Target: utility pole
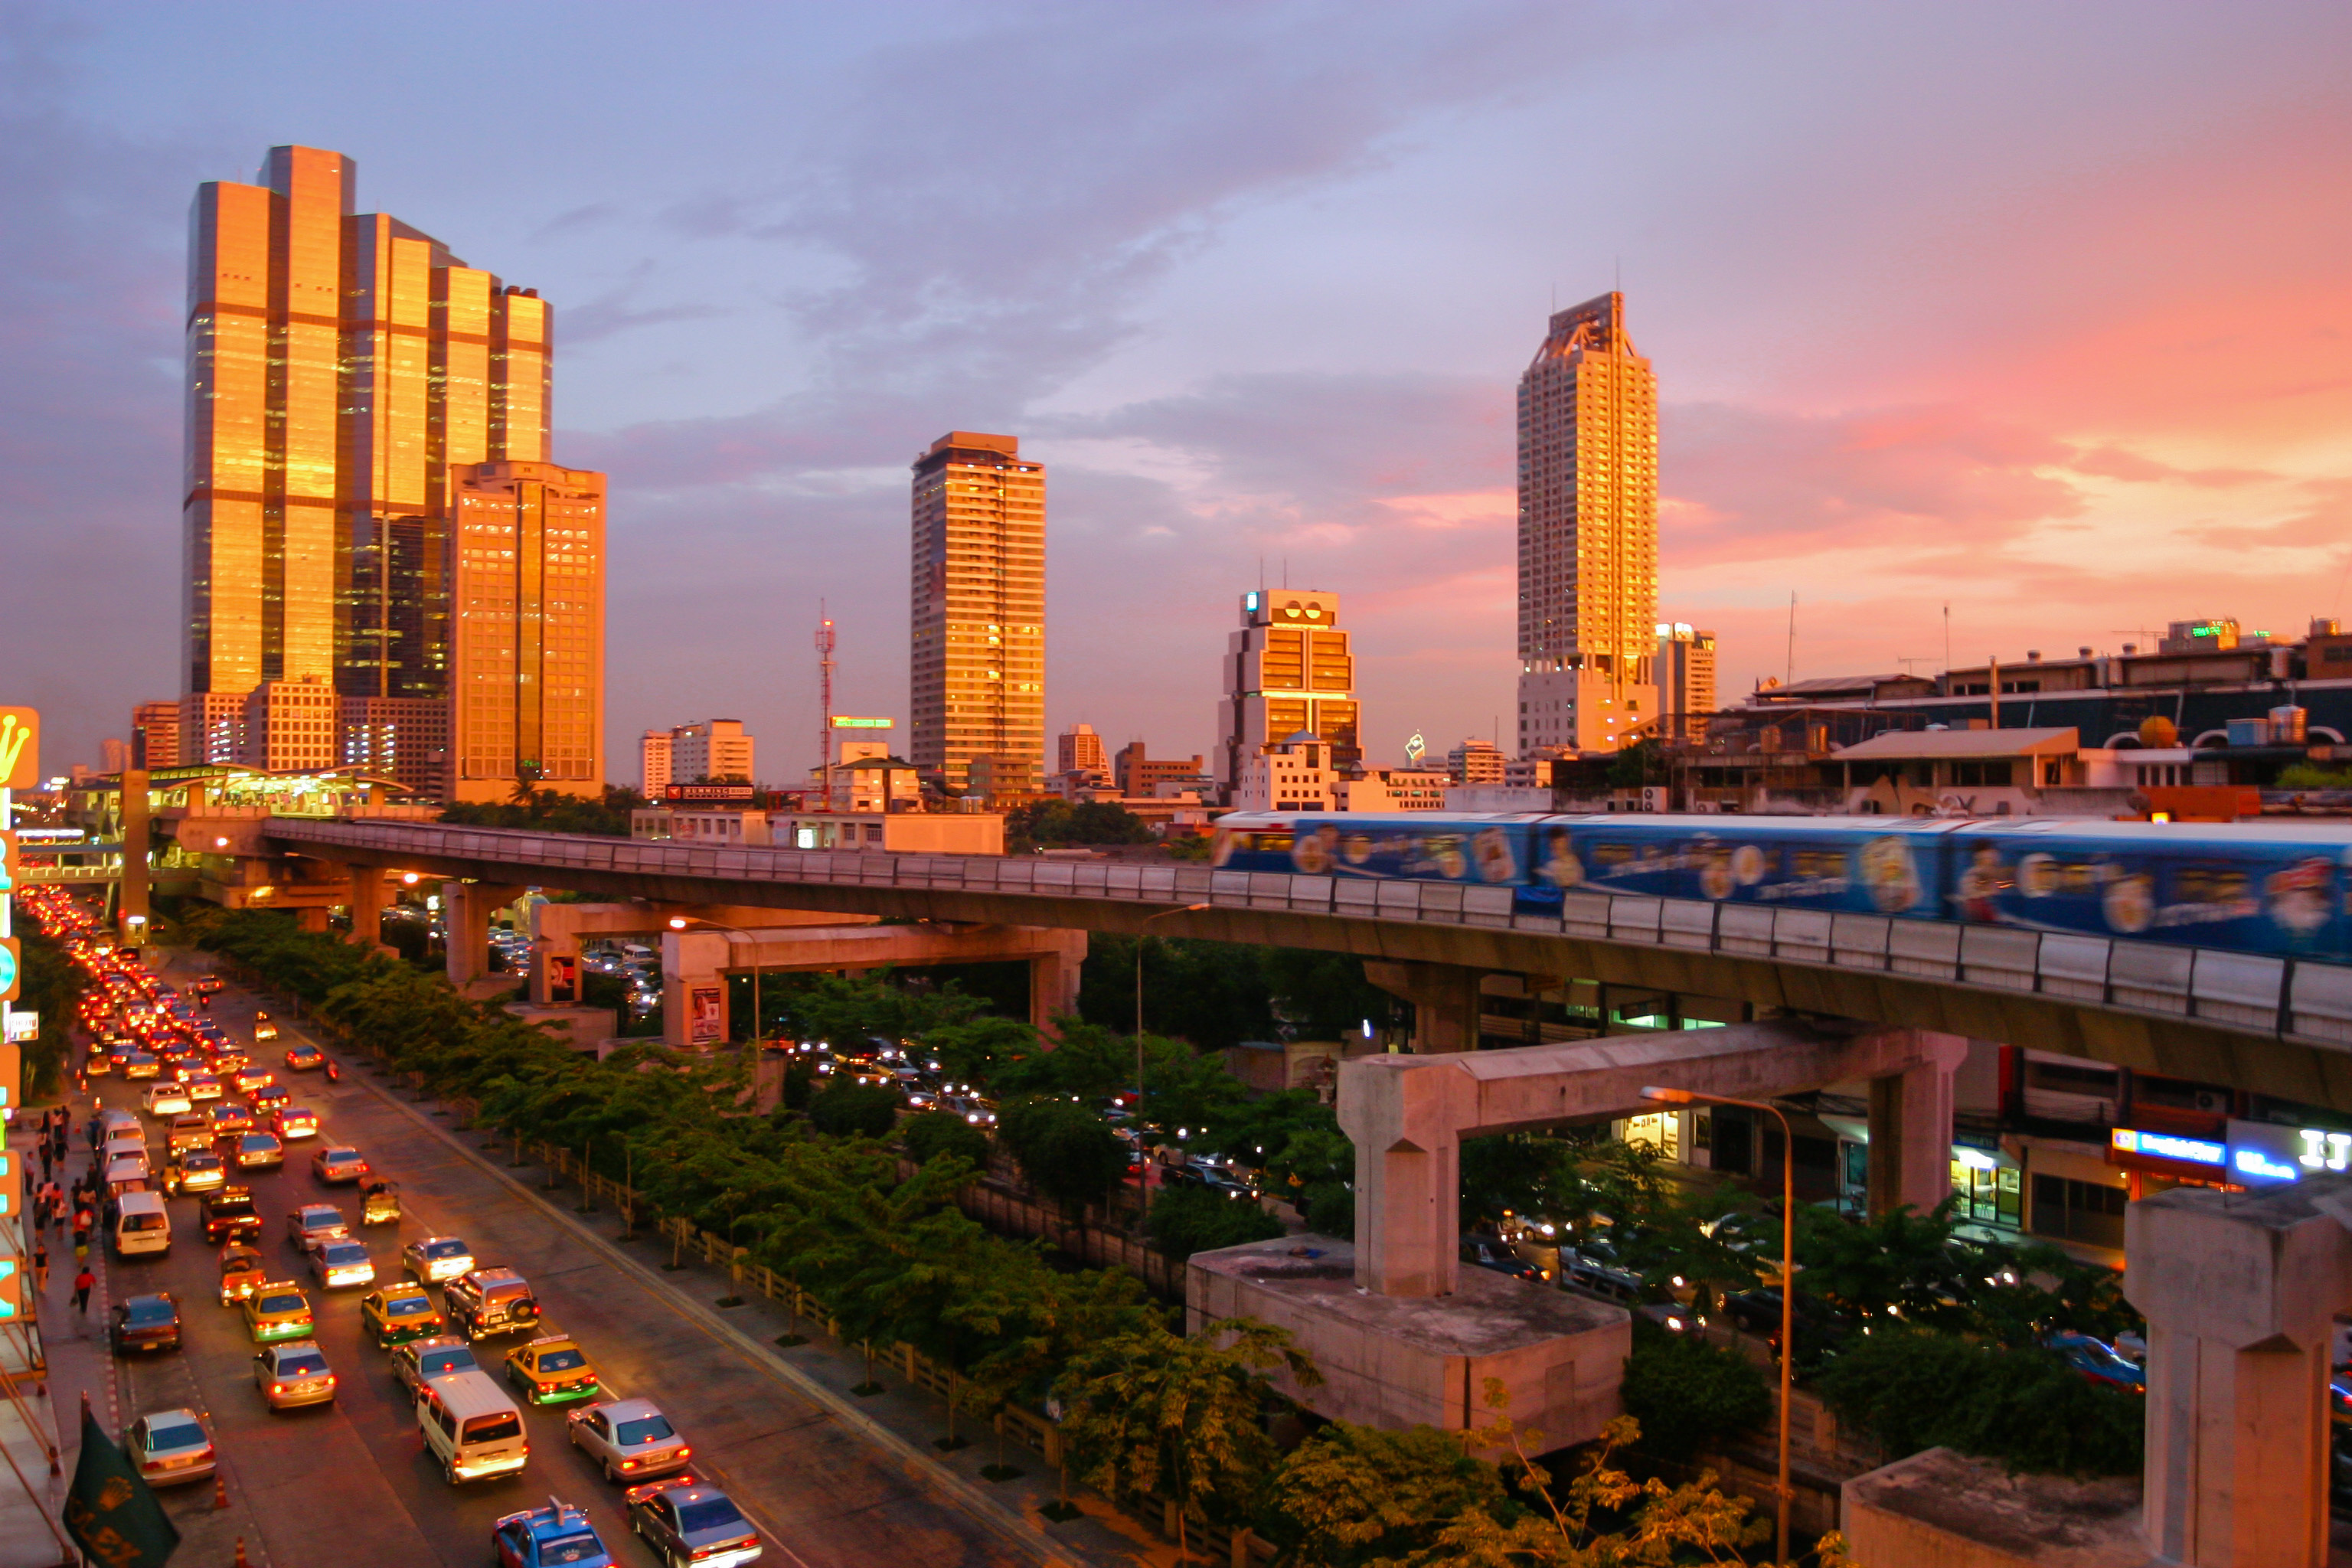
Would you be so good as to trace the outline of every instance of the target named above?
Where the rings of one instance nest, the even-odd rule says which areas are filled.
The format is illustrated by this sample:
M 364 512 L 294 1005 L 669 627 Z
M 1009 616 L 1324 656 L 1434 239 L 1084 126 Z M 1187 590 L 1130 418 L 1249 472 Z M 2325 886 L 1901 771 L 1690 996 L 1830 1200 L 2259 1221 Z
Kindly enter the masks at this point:
M 829 812 L 834 808 L 831 785 L 832 758 L 833 677 L 836 667 L 835 623 L 824 614 L 824 601 L 820 601 L 820 625 L 815 635 L 814 645 L 819 657 L 821 721 L 820 736 L 820 772 L 823 792 L 822 811 Z

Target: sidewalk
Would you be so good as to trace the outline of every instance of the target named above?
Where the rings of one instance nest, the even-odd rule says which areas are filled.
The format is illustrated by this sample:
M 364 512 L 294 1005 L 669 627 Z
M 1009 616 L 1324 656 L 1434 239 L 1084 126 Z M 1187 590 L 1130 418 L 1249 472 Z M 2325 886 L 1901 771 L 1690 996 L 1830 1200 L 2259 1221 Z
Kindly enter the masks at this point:
M 16 1390 L 24 1406 L 0 1394 L 0 1446 L 8 1462 L 0 1463 L 0 1568 L 46 1568 L 74 1560 L 59 1535 L 58 1521 L 79 1445 L 78 1404 L 72 1404 L 57 1474 L 51 1474 L 50 1445 L 60 1440 L 57 1401 L 53 1399 L 54 1372 L 37 1375 L 19 1371 L 27 1337 L 11 1330 L 0 1337 L 0 1354 L 16 1378 Z M 29 1158 L 36 1141 L 29 1125 L 19 1120 L 7 1127 L 7 1146 L 27 1170 L 24 1185 L 27 1193 L 38 1184 L 38 1163 Z M 55 1325 L 34 1284 L 27 1246 L 22 1294 L 43 1345 Z M 62 1293 L 69 1307 L 71 1268 L 68 1265 Z M 1 1221 L 13 1232 L 22 1226 Z M 52 1289 L 59 1286 L 52 1270 Z

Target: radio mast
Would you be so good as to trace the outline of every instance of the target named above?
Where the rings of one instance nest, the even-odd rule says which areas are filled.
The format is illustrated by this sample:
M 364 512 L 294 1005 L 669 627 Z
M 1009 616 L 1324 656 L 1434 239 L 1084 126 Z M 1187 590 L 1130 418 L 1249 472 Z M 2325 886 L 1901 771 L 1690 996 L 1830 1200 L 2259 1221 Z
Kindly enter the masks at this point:
M 821 720 L 820 739 L 820 773 L 824 795 L 821 809 L 829 813 L 833 807 L 831 784 L 832 760 L 833 677 L 836 667 L 835 623 L 824 613 L 824 600 L 820 599 L 820 625 L 815 633 L 814 645 L 819 656 Z

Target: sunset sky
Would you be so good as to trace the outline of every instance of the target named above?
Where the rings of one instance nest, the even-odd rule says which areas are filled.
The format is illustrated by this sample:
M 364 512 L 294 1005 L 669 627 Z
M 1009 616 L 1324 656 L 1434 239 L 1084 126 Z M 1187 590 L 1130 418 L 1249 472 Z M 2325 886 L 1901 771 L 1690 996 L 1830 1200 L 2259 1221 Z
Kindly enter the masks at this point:
M 1620 286 L 1662 393 L 1662 613 L 1720 634 L 1727 701 L 1784 668 L 1794 591 L 1796 677 L 1941 666 L 1947 602 L 1957 659 L 2115 647 L 2170 619 L 2216 614 L 2281 631 L 2352 605 L 2352 7 L 2337 5 L 1007 4 L 363 5 L 0 6 L 0 560 L 7 567 L 1 700 L 47 710 L 51 767 L 97 758 L 136 700 L 177 695 L 181 339 L 186 209 L 199 180 L 248 179 L 269 144 L 304 142 L 355 159 L 362 209 L 390 212 L 556 306 L 558 461 L 611 472 L 608 772 L 632 783 L 638 731 L 717 714 L 751 724 L 768 779 L 793 779 L 816 749 L 813 626 L 823 597 L 841 626 L 841 710 L 906 717 L 909 461 L 950 427 L 1013 432 L 1050 468 L 1048 716 L 1179 754 L 1207 750 L 1234 597 L 1260 577 L 1339 592 L 1356 638 L 1372 756 L 1488 734 L 1513 700 L 1513 391 L 1551 309 Z

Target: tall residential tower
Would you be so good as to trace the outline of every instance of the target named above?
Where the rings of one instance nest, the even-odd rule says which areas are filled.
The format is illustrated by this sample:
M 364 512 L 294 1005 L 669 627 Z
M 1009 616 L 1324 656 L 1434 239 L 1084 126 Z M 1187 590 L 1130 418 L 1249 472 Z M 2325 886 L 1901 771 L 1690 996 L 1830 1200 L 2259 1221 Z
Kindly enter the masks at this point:
M 1329 765 L 1343 769 L 1361 761 L 1360 711 L 1354 689 L 1349 634 L 1337 627 L 1340 603 L 1334 593 L 1288 589 L 1248 591 L 1241 599 L 1241 629 L 1231 634 L 1223 665 L 1224 694 L 1219 703 L 1216 780 L 1229 796 L 1238 788 L 1250 762 L 1268 744 L 1284 742 L 1302 730 L 1328 743 Z
M 1649 363 L 1636 353 L 1625 331 L 1622 295 L 1613 292 L 1551 315 L 1548 337 L 1521 379 L 1518 395 L 1519 751 L 1612 751 L 1655 721 L 1659 711 L 1652 667 L 1656 643 L 1657 501 L 1655 380 Z
M 1045 751 L 1044 710 L 1045 471 L 1040 463 L 1022 460 L 1014 437 L 954 430 L 940 438 L 912 466 L 912 626 L 910 761 L 949 794 L 1016 797 L 1043 791 Z

